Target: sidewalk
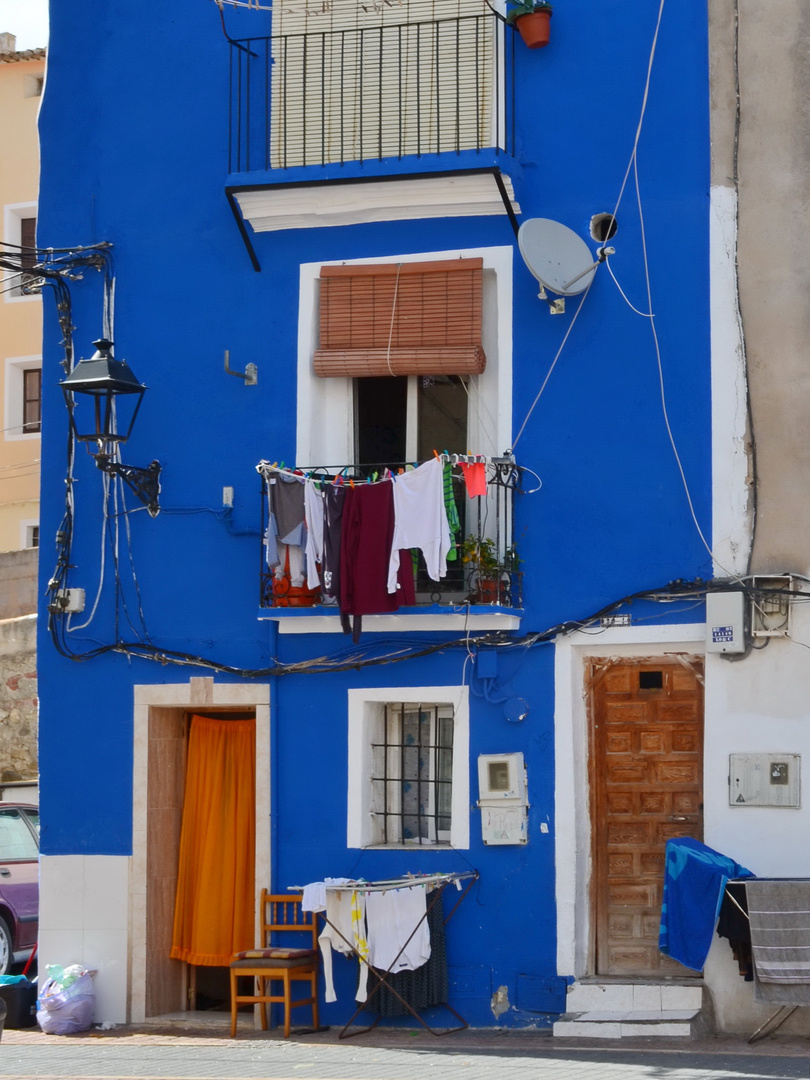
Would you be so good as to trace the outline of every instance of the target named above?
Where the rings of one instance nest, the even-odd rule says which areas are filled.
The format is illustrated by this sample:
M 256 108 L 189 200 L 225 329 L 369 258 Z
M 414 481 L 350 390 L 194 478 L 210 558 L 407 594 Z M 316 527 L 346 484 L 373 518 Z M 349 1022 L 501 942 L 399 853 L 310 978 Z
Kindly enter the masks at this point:
M 427 1080 L 544 1080 L 775 1080 L 810 1080 L 810 1040 L 776 1036 L 751 1046 L 742 1038 L 720 1037 L 697 1040 L 561 1040 L 533 1031 L 466 1031 L 439 1038 L 423 1031 L 382 1029 L 347 1040 L 337 1040 L 338 1029 L 283 1038 L 275 1032 L 260 1033 L 245 1026 L 233 1041 L 220 1022 L 195 1029 L 122 1027 L 70 1037 L 46 1036 L 37 1030 L 4 1031 L 0 1045 L 0 1077 L 21 1080 L 275 1080 Z

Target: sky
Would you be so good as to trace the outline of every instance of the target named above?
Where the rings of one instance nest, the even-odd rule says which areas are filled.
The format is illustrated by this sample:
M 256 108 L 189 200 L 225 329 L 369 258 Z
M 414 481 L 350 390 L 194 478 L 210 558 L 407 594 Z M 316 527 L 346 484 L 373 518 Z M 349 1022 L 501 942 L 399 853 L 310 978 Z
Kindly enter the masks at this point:
M 7 32 L 15 34 L 17 39 L 16 46 L 18 51 L 44 47 L 48 40 L 48 0 L 0 0 L 0 33 Z

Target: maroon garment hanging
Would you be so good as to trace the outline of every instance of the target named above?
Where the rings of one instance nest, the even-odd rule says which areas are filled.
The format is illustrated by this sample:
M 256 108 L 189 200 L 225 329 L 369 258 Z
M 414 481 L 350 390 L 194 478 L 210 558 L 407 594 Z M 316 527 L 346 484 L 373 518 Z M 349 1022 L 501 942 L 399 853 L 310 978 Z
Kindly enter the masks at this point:
M 415 602 L 413 570 L 410 552 L 406 550 L 401 553 L 397 592 L 392 594 L 387 591 L 388 570 L 394 526 L 393 492 L 391 481 L 363 484 L 348 488 L 344 503 L 341 534 L 340 607 L 342 615 L 361 616 L 367 614 L 387 613 Z

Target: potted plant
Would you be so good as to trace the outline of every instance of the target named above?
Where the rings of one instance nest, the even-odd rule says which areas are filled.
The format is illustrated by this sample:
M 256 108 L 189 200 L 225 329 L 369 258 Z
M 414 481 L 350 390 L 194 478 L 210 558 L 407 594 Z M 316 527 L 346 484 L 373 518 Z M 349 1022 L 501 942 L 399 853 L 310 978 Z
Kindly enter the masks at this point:
M 460 544 L 461 559 L 469 571 L 470 596 L 473 603 L 492 603 L 498 601 L 499 581 L 502 568 L 498 559 L 494 540 L 490 538 L 482 538 L 472 534 Z
M 511 0 L 506 17 L 507 23 L 515 27 L 519 32 L 527 47 L 534 49 L 542 47 L 548 44 L 550 35 L 550 19 L 552 12 L 552 4 L 544 0 Z

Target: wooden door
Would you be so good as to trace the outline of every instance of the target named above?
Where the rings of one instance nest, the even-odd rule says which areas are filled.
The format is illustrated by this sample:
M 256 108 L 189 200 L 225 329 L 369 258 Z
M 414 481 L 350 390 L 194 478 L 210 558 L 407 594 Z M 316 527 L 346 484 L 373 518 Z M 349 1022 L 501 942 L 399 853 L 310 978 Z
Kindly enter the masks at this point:
M 682 662 L 674 659 L 594 662 L 590 669 L 591 765 L 590 769 L 594 880 L 596 974 L 643 977 L 697 975 L 659 952 L 658 943 L 666 840 L 684 835 L 702 840 L 703 661 L 684 657 Z

